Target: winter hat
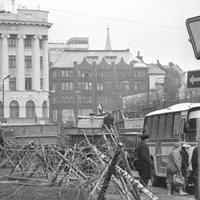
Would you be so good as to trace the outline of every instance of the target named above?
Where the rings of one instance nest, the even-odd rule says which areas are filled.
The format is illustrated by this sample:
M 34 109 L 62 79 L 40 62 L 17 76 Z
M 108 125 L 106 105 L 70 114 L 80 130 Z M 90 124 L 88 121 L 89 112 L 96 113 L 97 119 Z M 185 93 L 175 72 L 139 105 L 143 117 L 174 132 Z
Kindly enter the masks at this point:
M 179 148 L 181 145 L 179 142 L 175 142 L 177 143 L 174 143 L 174 148 L 173 149 Z
M 191 146 L 189 144 L 185 143 L 181 146 L 185 148 L 190 148 Z

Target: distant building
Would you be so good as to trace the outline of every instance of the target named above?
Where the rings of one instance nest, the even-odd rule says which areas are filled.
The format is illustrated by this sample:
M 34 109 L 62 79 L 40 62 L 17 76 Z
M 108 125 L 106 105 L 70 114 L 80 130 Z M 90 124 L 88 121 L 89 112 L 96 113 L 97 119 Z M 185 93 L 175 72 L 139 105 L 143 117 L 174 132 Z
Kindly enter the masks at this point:
M 65 121 L 70 123 L 73 122 L 77 115 L 89 115 L 90 113 L 94 113 L 98 114 L 98 105 L 100 104 L 104 111 L 114 110 L 117 108 L 122 108 L 123 104 L 123 97 L 143 92 L 148 90 L 148 79 L 147 75 L 148 67 L 139 59 L 136 56 L 132 55 L 129 49 L 121 50 L 112 50 L 109 35 L 109 30 L 107 30 L 107 40 L 105 50 L 94 50 L 72 49 L 64 49 L 60 50 L 53 48 L 49 48 L 49 56 L 51 65 L 49 77 L 50 83 L 50 90 L 56 91 L 50 97 L 50 116 L 53 122 L 60 122 Z
M 68 42 L 64 43 L 59 42 L 61 43 L 56 42 L 54 43 L 52 42 L 48 43 L 48 45 L 49 49 L 54 50 L 52 49 L 59 51 L 59 50 L 61 51 L 65 49 L 76 50 L 88 50 L 89 48 L 89 39 L 86 37 L 73 37 L 66 41 Z
M 48 22 L 48 12 L 39 10 L 18 9 L 17 14 L 4 12 L 0 13 L 0 78 L 1 88 L 0 98 L 2 101 L 2 96 L 4 92 L 4 116 L 7 120 L 7 123 L 34 123 L 37 116 L 37 122 L 41 122 L 43 123 L 49 119 L 49 81 L 48 50 L 48 30 L 52 24 Z M 3 105 L 1 100 L 0 105 L 0 117 L 3 118 Z M 2 85 L 4 81 L 4 91 L 2 91 Z M 5 78 L 9 75 L 13 75 L 9 78 Z

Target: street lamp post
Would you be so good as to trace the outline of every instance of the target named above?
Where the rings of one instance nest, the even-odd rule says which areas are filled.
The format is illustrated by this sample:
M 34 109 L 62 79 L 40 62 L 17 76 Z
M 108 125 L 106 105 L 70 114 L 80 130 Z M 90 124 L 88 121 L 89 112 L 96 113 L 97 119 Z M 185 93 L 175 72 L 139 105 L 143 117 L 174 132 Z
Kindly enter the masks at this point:
M 11 75 L 10 73 L 9 75 L 8 75 L 3 78 L 2 89 L 2 116 L 4 122 L 4 92 L 5 94 L 4 87 L 4 81 L 12 76 Z

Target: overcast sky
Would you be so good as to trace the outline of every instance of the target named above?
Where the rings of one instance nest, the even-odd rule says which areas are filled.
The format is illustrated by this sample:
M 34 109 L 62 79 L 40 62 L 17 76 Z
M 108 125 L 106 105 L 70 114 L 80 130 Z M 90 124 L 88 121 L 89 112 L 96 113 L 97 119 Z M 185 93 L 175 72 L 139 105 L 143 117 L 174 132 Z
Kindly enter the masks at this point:
M 49 22 L 53 23 L 53 25 L 49 30 L 49 42 L 64 42 L 72 37 L 89 37 L 89 49 L 104 49 L 105 47 L 107 23 L 109 24 L 112 49 L 115 50 L 129 48 L 134 55 L 139 50 L 143 58 L 146 63 L 156 63 L 156 59 L 159 59 L 162 64 L 167 64 L 171 61 L 180 66 L 184 71 L 193 70 L 200 70 L 200 61 L 195 59 L 192 47 L 188 40 L 189 37 L 186 29 L 185 22 L 186 19 L 194 16 L 200 15 L 200 0 L 98 0 L 43 0 L 15 0 L 15 9 L 19 7 L 19 5 L 25 6 L 29 9 L 39 9 L 49 11 Z M 0 0 L 1 5 L 4 9 L 12 11 L 12 7 L 11 0 Z

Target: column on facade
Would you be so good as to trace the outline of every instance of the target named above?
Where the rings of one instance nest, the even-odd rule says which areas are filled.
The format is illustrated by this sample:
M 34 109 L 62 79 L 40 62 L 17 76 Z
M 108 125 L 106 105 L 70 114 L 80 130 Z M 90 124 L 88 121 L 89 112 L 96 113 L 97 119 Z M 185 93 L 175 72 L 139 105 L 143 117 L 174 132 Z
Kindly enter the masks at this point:
M 43 39 L 43 90 L 45 91 L 49 91 L 49 73 L 48 58 L 48 36 L 44 36 Z
M 24 62 L 25 64 L 24 55 L 24 40 L 26 37 L 25 35 L 21 34 L 17 36 L 18 40 L 17 58 L 17 73 L 16 78 L 17 90 L 19 90 L 24 91 L 25 89 L 25 66 Z
M 39 35 L 34 35 L 33 52 L 33 68 L 32 72 L 33 82 L 32 80 L 33 86 L 33 90 L 39 91 L 40 89 L 40 54 L 39 39 L 43 38 Z
M 2 42 L 2 57 L 1 70 L 2 74 L 1 72 L 2 76 L 1 77 L 1 82 L 3 82 L 3 78 L 7 76 L 9 73 L 8 66 L 9 68 L 8 63 L 8 38 L 11 36 L 8 34 L 1 34 Z M 5 81 L 4 84 L 4 89 L 7 90 L 8 90 L 8 85 L 9 87 L 8 81 Z

